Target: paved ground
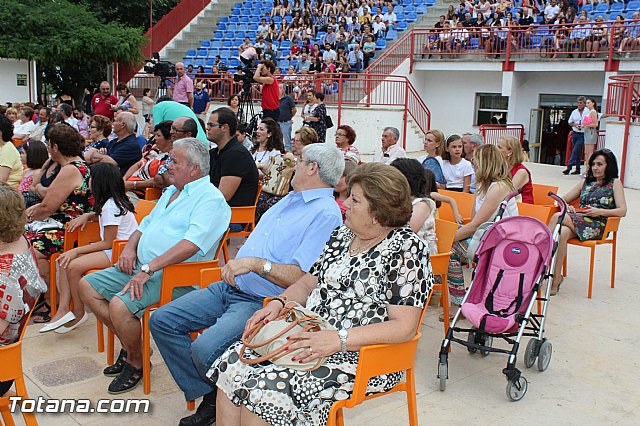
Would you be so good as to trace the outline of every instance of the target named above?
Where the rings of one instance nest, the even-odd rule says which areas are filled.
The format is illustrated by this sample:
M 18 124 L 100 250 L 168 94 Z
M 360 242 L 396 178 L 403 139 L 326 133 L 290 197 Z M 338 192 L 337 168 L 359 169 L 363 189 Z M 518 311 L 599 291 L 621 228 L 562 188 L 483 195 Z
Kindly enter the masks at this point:
M 639 268 L 633 254 L 636 238 L 640 238 L 640 226 L 628 218 L 622 221 L 619 243 L 616 289 L 609 289 L 610 248 L 606 247 L 597 249 L 595 273 L 594 298 L 590 301 L 586 296 L 588 273 L 588 249 L 569 248 L 569 274 L 559 295 L 553 298 L 549 311 L 546 335 L 553 344 L 553 356 L 548 370 L 541 374 L 535 368 L 524 373 L 530 383 L 528 393 L 521 402 L 510 403 L 505 396 L 506 381 L 500 370 L 506 365 L 506 357 L 493 354 L 485 358 L 470 354 L 460 346 L 454 347 L 450 357 L 447 392 L 438 391 L 436 376 L 438 350 L 442 339 L 442 324 L 436 320 L 440 309 L 429 307 L 417 358 L 417 387 L 420 424 L 489 424 L 502 423 L 537 424 L 548 421 L 554 424 L 638 424 L 640 417 L 640 364 L 640 333 L 637 328 L 640 321 L 640 296 L 637 290 Z M 107 359 L 96 351 L 96 329 L 93 317 L 87 324 L 66 335 L 38 334 L 39 326 L 30 326 L 25 339 L 24 364 L 28 390 L 32 397 L 57 398 L 86 398 L 94 401 L 109 397 L 106 391 L 109 380 L 100 373 Z M 179 418 L 188 414 L 183 398 L 156 349 L 153 357 L 151 412 L 145 415 L 129 414 L 42 414 L 37 417 L 41 425 L 100 425 L 113 421 L 123 421 L 130 425 L 176 425 Z M 346 425 L 408 425 L 405 399 L 399 394 L 381 398 L 346 412 Z M 559 185 L 561 195 L 579 180 L 574 176 L 561 176 L 559 167 L 533 164 L 531 168 L 536 183 Z M 640 192 L 628 190 L 626 194 L 631 218 L 640 208 Z M 125 398 L 144 398 L 141 384 L 135 391 L 125 394 Z

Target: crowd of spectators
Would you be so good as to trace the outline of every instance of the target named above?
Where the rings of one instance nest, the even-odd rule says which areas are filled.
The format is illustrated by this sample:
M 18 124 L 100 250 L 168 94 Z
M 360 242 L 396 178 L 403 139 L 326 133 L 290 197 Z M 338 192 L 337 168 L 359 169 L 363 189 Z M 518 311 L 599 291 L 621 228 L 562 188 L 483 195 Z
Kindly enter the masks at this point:
M 438 54 L 441 58 L 467 51 L 483 49 L 486 59 L 494 55 L 497 59 L 508 47 L 515 53 L 536 48 L 553 58 L 561 54 L 571 57 L 595 58 L 598 54 L 606 54 L 610 46 L 619 54 L 624 54 L 626 58 L 636 49 L 640 32 L 640 6 L 623 14 L 624 7 L 619 7 L 607 17 L 604 12 L 588 13 L 599 3 L 595 1 L 582 2 L 582 9 L 575 1 L 541 0 L 523 0 L 515 3 L 510 0 L 495 1 L 491 0 L 479 0 L 475 2 L 461 0 L 457 8 L 450 4 L 446 14 L 440 16 L 424 43 L 424 55 Z

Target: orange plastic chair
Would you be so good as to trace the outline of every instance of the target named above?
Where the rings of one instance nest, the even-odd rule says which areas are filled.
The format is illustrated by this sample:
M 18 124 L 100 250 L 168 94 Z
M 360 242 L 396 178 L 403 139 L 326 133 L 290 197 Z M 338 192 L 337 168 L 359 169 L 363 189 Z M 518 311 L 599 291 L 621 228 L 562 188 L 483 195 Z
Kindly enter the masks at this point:
M 23 143 L 23 140 L 19 139 L 16 139 L 12 140 L 13 145 L 17 148 L 21 147 Z
M 231 207 L 231 215 L 230 224 L 244 224 L 242 231 L 230 232 L 224 240 L 222 248 L 224 261 L 228 263 L 229 257 L 228 246 L 230 237 L 248 237 L 255 227 L 255 215 L 258 199 L 262 191 L 262 183 L 260 182 L 258 186 L 258 190 L 256 196 L 254 206 L 247 206 Z
M 419 329 L 428 305 L 424 305 L 418 324 L 416 334 L 411 340 L 398 344 L 384 344 L 365 346 L 359 350 L 359 360 L 356 372 L 353 392 L 351 398 L 334 402 L 330 411 L 327 426 L 340 426 L 344 425 L 343 408 L 352 408 L 366 401 L 395 392 L 406 391 L 409 415 L 409 425 L 418 426 L 418 421 L 415 386 L 414 362 L 418 343 L 421 336 Z M 374 394 L 367 395 L 367 387 L 370 379 L 376 376 L 405 371 L 405 381 L 398 384 L 388 391 Z
M 446 190 L 437 190 L 441 194 L 453 198 L 456 202 L 460 214 L 464 219 L 465 224 L 470 221 L 472 214 L 475 200 L 475 196 L 472 194 Z M 447 203 L 442 203 L 438 210 L 439 218 L 451 222 L 456 222 L 451 206 Z
M 208 268 L 200 270 L 200 287 L 205 288 L 212 283 L 217 282 L 222 280 L 221 272 L 221 268 L 218 267 L 214 268 Z M 187 409 L 191 411 L 195 410 L 195 400 L 191 400 L 187 402 Z M 200 330 L 199 332 L 195 332 L 191 333 L 191 337 L 194 341 L 198 334 L 204 330 Z
M 539 220 L 547 225 L 551 217 L 551 208 L 548 206 L 532 204 L 517 202 L 517 206 L 519 215 L 529 217 L 535 218 Z
M 594 270 L 595 258 L 595 248 L 600 245 L 608 244 L 612 244 L 611 265 L 611 273 L 610 284 L 611 288 L 615 288 L 616 248 L 617 250 L 617 235 L 621 217 L 608 217 L 606 225 L 603 234 L 602 239 L 598 240 L 593 240 L 581 241 L 577 239 L 570 239 L 567 244 L 590 248 L 590 264 L 588 288 L 588 298 L 592 299 L 592 291 Z M 563 267 L 563 276 L 566 276 L 567 266 L 567 256 L 565 256 Z
M 140 224 L 145 217 L 150 214 L 153 209 L 156 205 L 156 203 L 152 201 L 146 200 L 139 200 L 139 201 L 136 207 L 135 214 L 136 221 Z
M 156 200 L 160 198 L 162 194 L 162 189 L 153 187 L 150 187 L 145 189 L 145 200 L 150 201 Z
M 438 249 L 438 254 L 430 256 L 431 265 L 434 276 L 442 276 L 441 284 L 434 284 L 432 293 L 429 295 L 429 300 L 434 291 L 442 291 L 441 303 L 443 308 L 443 314 L 445 319 L 449 319 L 449 295 L 447 277 L 450 258 L 452 253 L 451 250 L 458 227 L 457 223 L 448 221 L 441 219 L 435 219 Z M 444 320 L 444 334 L 446 334 L 449 328 L 449 320 Z
M 83 246 L 101 240 L 99 222 L 88 222 L 81 232 L 79 228 L 72 232 L 65 230 L 65 233 L 63 243 L 63 253 L 70 250 L 77 246 Z M 56 261 L 62 253 L 54 253 L 50 258 L 49 268 L 50 274 L 50 283 L 49 287 L 51 311 L 52 317 L 57 311 L 57 279 L 56 275 L 57 265 Z
M 29 399 L 26 387 L 23 373 L 22 356 L 22 344 L 24 336 L 32 311 L 29 311 L 28 317 L 17 342 L 4 346 L 0 346 L 0 381 L 5 381 L 14 380 L 16 392 L 16 395 L 24 399 Z M 0 413 L 5 425 L 10 426 L 15 425 L 10 408 L 11 401 L 7 398 L 0 396 Z M 27 426 L 37 426 L 37 421 L 34 413 L 21 412 Z
M 553 214 L 560 210 L 555 206 L 555 202 L 548 194 L 550 191 L 557 194 L 558 192 L 558 186 L 552 186 L 532 183 L 533 189 L 534 205 L 549 207 L 549 215 L 547 221 L 542 221 L 548 224 Z

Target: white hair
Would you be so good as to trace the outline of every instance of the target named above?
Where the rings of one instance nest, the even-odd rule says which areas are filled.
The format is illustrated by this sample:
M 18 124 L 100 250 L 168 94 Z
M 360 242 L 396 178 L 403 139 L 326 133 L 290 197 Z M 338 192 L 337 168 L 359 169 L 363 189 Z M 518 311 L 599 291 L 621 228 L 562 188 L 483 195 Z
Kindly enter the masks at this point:
M 183 149 L 188 160 L 191 165 L 198 165 L 203 176 L 209 175 L 210 165 L 210 160 L 209 153 L 203 142 L 195 138 L 183 138 L 175 141 L 173 144 L 174 149 L 178 148 Z
M 344 156 L 342 152 L 335 147 L 325 143 L 316 143 L 305 146 L 302 151 L 308 162 L 316 162 L 318 166 L 320 179 L 326 184 L 332 187 L 337 185 L 343 173 L 345 165 Z

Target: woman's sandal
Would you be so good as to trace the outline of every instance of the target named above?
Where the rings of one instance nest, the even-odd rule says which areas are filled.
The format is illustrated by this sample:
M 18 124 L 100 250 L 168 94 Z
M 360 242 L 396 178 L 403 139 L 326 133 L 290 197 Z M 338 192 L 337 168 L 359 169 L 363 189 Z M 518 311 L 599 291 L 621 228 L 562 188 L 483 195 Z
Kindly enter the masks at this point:
M 125 361 L 121 372 L 110 384 L 108 388 L 108 394 L 119 394 L 127 392 L 135 388 L 141 380 L 143 376 L 143 372 L 142 368 L 139 369 L 134 367 Z
M 51 321 L 51 309 L 49 304 L 43 299 L 43 303 L 38 303 L 34 309 L 34 315 L 32 318 L 34 323 L 47 323 Z

